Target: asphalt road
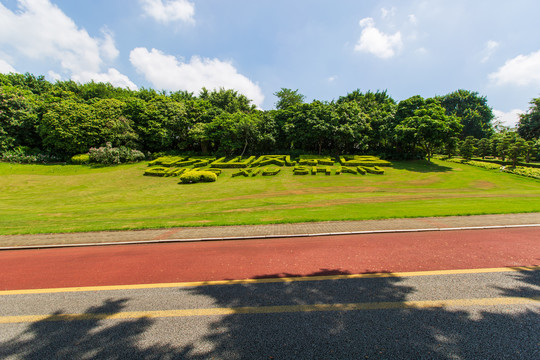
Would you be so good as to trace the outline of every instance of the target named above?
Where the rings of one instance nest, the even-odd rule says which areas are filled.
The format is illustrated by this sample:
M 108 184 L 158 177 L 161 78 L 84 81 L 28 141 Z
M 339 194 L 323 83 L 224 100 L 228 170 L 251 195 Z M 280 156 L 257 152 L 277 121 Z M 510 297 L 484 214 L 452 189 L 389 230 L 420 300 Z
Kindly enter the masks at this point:
M 501 232 L 485 231 L 455 232 L 452 238 L 433 232 L 432 238 L 342 237 L 338 239 L 300 239 L 293 244 L 276 240 L 263 246 L 257 243 L 205 243 L 196 251 L 189 245 L 182 250 L 170 245 L 160 245 L 163 262 L 154 248 L 143 245 L 136 247 L 93 248 L 76 255 L 66 249 L 1 253 L 0 298 L 0 358 L 15 359 L 349 359 L 540 359 L 540 256 L 538 230 Z M 16 285 L 11 277 L 33 262 L 38 264 L 33 273 L 22 273 L 19 279 L 31 276 L 30 286 Z M 197 278 L 194 272 L 185 271 L 185 262 L 196 268 L 198 263 L 222 272 L 204 272 Z M 145 268 L 154 275 L 141 281 L 128 274 L 137 274 Z M 176 271 L 160 271 L 175 263 L 167 257 L 176 258 Z M 139 261 L 139 266 L 130 266 L 128 259 Z M 71 280 L 60 282 L 62 273 Z M 87 286 L 80 288 L 61 288 L 64 286 Z M 47 272 L 47 266 L 54 266 L 56 270 Z M 371 273 L 379 267 L 385 272 Z M 113 280 L 104 281 L 110 273 Z M 143 260 L 145 252 L 150 260 Z

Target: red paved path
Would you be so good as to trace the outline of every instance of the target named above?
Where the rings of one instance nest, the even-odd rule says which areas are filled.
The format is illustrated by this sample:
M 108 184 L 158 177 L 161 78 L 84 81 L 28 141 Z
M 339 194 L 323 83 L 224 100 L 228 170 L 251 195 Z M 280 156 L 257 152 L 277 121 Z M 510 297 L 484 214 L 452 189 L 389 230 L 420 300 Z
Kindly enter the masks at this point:
M 218 242 L 183 243 L 33 250 L 0 251 L 0 290 L 105 285 L 115 285 L 251 278 L 297 275 L 378 272 L 394 272 L 540 265 L 540 227 L 504 229 L 360 235 L 282 239 L 250 240 Z

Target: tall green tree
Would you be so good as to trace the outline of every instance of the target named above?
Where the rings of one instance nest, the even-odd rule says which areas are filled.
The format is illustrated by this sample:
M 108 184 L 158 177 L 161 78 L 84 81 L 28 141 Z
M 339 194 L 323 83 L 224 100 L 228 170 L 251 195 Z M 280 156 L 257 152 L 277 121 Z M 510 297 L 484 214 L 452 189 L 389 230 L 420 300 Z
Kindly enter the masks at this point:
M 492 110 L 488 105 L 486 97 L 481 96 L 476 92 L 461 89 L 438 98 L 445 109 L 448 116 L 456 116 L 460 121 L 463 126 L 460 136 L 463 140 L 470 135 L 478 139 L 491 136 L 494 132 L 492 122 L 494 118 Z
M 475 153 L 477 149 L 475 145 L 476 145 L 476 140 L 477 139 L 472 136 L 468 136 L 465 140 L 461 142 L 459 149 L 460 151 L 460 155 L 466 160 L 470 160 L 473 156 Z
M 456 117 L 446 115 L 445 110 L 438 102 L 431 99 L 424 100 L 420 97 L 415 97 L 411 103 L 418 107 L 414 112 L 412 116 L 408 116 L 397 125 L 395 129 L 397 137 L 403 142 L 416 145 L 421 149 L 429 161 L 436 150 L 444 144 L 445 140 L 451 137 L 456 136 L 460 133 L 462 126 Z
M 536 98 L 531 100 L 529 109 L 527 113 L 520 115 L 520 119 L 517 126 L 517 131 L 520 136 L 527 140 L 538 139 L 540 138 L 540 98 Z
M 0 153 L 12 149 L 17 146 L 40 147 L 41 141 L 36 131 L 38 119 L 38 106 L 36 96 L 29 91 L 13 86 L 0 86 Z
M 275 104 L 276 109 L 281 110 L 287 109 L 287 108 L 304 103 L 305 97 L 304 95 L 300 94 L 298 89 L 294 90 L 285 88 L 281 88 L 281 89 L 273 94 L 275 96 L 279 99 Z

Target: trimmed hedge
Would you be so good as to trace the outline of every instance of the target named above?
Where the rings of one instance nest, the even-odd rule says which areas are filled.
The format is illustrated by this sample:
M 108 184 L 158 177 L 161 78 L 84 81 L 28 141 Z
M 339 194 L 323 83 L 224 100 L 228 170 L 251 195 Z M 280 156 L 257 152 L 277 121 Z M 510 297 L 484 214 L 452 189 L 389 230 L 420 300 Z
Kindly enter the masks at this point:
M 374 156 L 369 156 L 347 155 L 342 155 L 340 159 L 341 164 L 347 166 L 372 166 L 370 167 L 379 166 L 389 166 L 393 165 L 388 161 L 384 160 Z
M 216 168 L 247 168 L 254 161 L 256 157 L 255 156 L 251 156 L 246 159 L 242 159 L 242 158 L 243 157 L 239 156 L 225 162 L 225 158 L 221 158 L 211 163 L 211 167 Z
M 356 168 L 346 166 L 342 166 L 341 171 L 343 173 L 349 173 L 357 175 L 358 173 Z
M 281 168 L 277 167 L 271 167 L 269 168 L 264 168 L 262 171 L 262 176 L 272 176 L 277 174 L 280 172 Z
M 536 179 L 540 179 L 540 169 L 528 167 L 516 166 L 515 168 L 511 168 L 513 167 L 503 169 L 502 171 L 507 172 L 511 172 L 511 173 L 523 176 L 531 177 Z
M 381 175 L 384 174 L 384 170 L 376 166 L 374 167 L 360 166 L 362 167 L 358 167 L 358 169 L 362 168 L 364 170 L 369 173 L 373 174 L 377 174 Z
M 189 158 L 177 156 L 163 156 L 161 157 L 156 158 L 158 159 L 153 160 L 148 163 L 148 166 L 154 166 L 156 165 L 170 167 L 174 165 L 174 164 L 178 162 L 182 162 L 188 159 Z
M 185 184 L 203 182 L 214 182 L 217 180 L 217 176 L 215 173 L 208 171 L 190 171 L 186 172 L 180 176 L 180 182 L 181 184 Z
M 155 167 L 145 170 L 144 175 L 145 176 L 152 176 L 163 177 L 168 169 L 169 168 L 163 167 Z
M 310 169 L 308 167 L 304 166 L 295 166 L 293 169 L 293 174 L 296 175 L 307 175 L 310 173 Z

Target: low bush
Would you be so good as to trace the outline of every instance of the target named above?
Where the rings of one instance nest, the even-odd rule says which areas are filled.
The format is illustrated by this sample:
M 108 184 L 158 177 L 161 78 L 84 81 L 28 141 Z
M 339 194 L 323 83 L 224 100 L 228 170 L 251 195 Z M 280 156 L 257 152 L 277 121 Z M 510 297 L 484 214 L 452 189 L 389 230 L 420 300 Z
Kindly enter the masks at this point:
M 388 161 L 384 160 L 374 156 L 369 156 L 347 155 L 342 155 L 340 159 L 341 164 L 347 166 L 372 166 L 370 167 L 379 166 L 389 166 L 393 165 Z
M 249 172 L 243 169 L 242 169 L 238 171 L 237 171 L 232 174 L 232 177 L 242 176 L 247 177 L 251 176 L 250 175 L 250 173 L 247 173 Z
M 239 156 L 228 161 L 224 161 L 226 160 L 225 158 L 221 158 L 211 163 L 211 167 L 216 168 L 245 168 L 249 167 L 251 163 L 255 160 L 256 156 L 251 156 L 246 159 L 242 159 L 242 158 L 243 157 Z
M 528 167 L 516 166 L 515 168 L 511 167 L 504 168 L 503 170 L 504 172 L 508 172 L 519 175 L 533 178 L 540 179 L 540 169 Z
M 358 166 L 356 169 L 358 173 L 362 175 L 366 175 L 367 172 L 362 166 Z
M 357 175 L 358 173 L 356 168 L 346 166 L 342 166 L 341 169 L 342 169 L 341 172 L 344 173 L 349 173 Z
M 203 182 L 214 182 L 217 180 L 217 176 L 215 173 L 208 171 L 188 171 L 186 172 L 180 176 L 180 183 L 185 184 Z
M 81 154 L 75 155 L 71 157 L 71 163 L 80 165 L 83 164 L 88 164 L 90 161 L 90 157 L 88 153 L 84 154 Z
M 310 173 L 310 169 L 308 167 L 304 166 L 295 166 L 293 169 L 293 174 L 296 175 L 307 175 Z
M 117 148 L 111 146 L 111 143 L 107 143 L 106 146 L 97 148 L 90 148 L 89 153 L 89 158 L 91 163 L 105 164 L 109 165 L 116 164 L 134 162 L 145 160 L 145 155 L 141 151 L 125 147 L 121 147 Z
M 365 172 L 373 174 L 377 174 L 381 175 L 384 174 L 384 170 L 376 166 L 374 167 L 361 166 L 363 167 L 359 167 L 359 169 L 361 168 L 365 170 Z
M 0 161 L 3 161 L 13 163 L 41 163 L 62 162 L 64 159 L 55 155 L 52 155 L 41 153 L 38 151 L 33 151 L 24 147 L 20 147 L 12 150 L 4 151 L 0 156 Z
M 169 168 L 163 167 L 153 167 L 146 170 L 145 169 L 144 175 L 147 176 L 156 176 L 161 177 L 165 176 L 167 170 L 169 170 Z
M 275 175 L 279 173 L 281 169 L 278 167 L 270 167 L 268 168 L 264 168 L 262 171 L 262 176 L 271 176 Z

